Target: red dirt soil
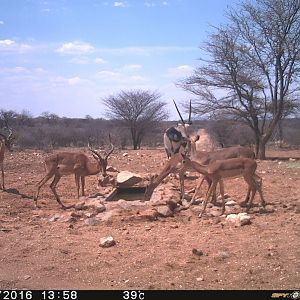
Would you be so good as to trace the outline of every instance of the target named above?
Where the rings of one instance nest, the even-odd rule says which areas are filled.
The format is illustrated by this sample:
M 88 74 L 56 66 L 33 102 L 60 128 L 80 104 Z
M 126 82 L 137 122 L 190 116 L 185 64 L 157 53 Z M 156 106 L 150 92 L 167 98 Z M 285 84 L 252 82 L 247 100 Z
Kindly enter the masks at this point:
M 200 290 L 204 289 L 279 290 L 296 290 L 300 288 L 300 217 L 300 160 L 267 160 L 258 162 L 258 173 L 263 177 L 263 190 L 266 202 L 275 211 L 261 214 L 256 208 L 249 211 L 252 218 L 251 225 L 234 227 L 221 218 L 206 216 L 199 220 L 197 207 L 179 212 L 172 217 L 165 218 L 161 217 L 154 221 L 138 218 L 136 213 L 129 210 L 92 226 L 79 219 L 74 222 L 49 221 L 54 215 L 66 213 L 59 206 L 50 190 L 48 182 L 41 190 L 39 201 L 40 209 L 34 210 L 32 195 L 36 184 L 44 175 L 43 159 L 50 154 L 42 151 L 9 152 L 5 160 L 6 192 L 0 191 L 0 289 L 112 289 L 116 290 L 133 289 L 139 290 L 158 289 L 176 290 L 181 289 Z M 127 170 L 138 173 L 154 173 L 159 171 L 166 160 L 164 150 L 152 150 L 126 151 L 129 156 L 123 156 L 124 151 L 115 151 L 109 159 L 109 164 L 120 170 Z M 57 190 L 64 204 L 77 204 L 74 176 L 62 177 Z M 242 179 L 233 179 L 225 182 L 225 192 L 229 194 L 232 201 L 241 202 L 246 193 L 246 186 Z M 94 194 L 105 189 L 97 187 L 97 176 L 89 176 L 86 181 L 86 195 Z M 300 151 L 273 151 L 266 154 L 271 157 L 300 157 Z M 117 243 L 113 246 L 105 249 L 99 246 L 100 238 L 111 235 Z M 195 186 L 195 180 L 186 180 L 187 190 Z M 173 177 L 174 186 L 179 187 L 178 180 Z M 257 194 L 253 203 L 260 202 Z M 195 248 L 204 255 L 197 255 Z

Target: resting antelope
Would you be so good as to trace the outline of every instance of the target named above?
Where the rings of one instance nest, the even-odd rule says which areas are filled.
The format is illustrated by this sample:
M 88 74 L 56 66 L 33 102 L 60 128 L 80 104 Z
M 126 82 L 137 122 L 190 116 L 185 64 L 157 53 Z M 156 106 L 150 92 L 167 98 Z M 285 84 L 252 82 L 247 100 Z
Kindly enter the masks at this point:
M 264 208 L 265 202 L 262 191 L 262 178 L 255 173 L 257 168 L 257 164 L 255 160 L 250 158 L 234 158 L 223 160 L 219 160 L 212 162 L 208 165 L 203 165 L 195 161 L 193 161 L 185 155 L 181 154 L 183 158 L 182 163 L 184 167 L 192 168 L 201 174 L 205 176 L 210 178 L 212 182 L 207 193 L 204 203 L 202 212 L 200 213 L 199 217 L 202 217 L 207 205 L 209 199 L 211 195 L 215 190 L 218 182 L 220 186 L 220 191 L 222 199 L 222 209 L 221 216 L 225 211 L 224 187 L 223 180 L 227 178 L 243 177 L 248 186 L 247 196 L 244 202 L 247 207 L 246 211 L 248 211 L 252 204 L 252 202 L 257 190 L 258 190 L 261 199 L 261 203 Z M 198 185 L 195 191 L 194 195 L 196 195 L 199 185 Z M 251 191 L 252 193 L 250 197 Z
M 172 127 L 168 128 L 164 134 L 164 146 L 167 156 L 168 159 L 173 155 L 179 152 L 180 150 L 185 148 L 187 144 L 189 135 L 188 136 L 187 129 L 192 123 L 191 120 L 191 100 L 190 103 L 189 114 L 189 118 L 187 123 L 184 121 L 174 100 L 173 99 L 174 104 L 182 122 L 183 123 L 178 123 L 177 127 Z
M 54 154 L 49 157 L 45 159 L 45 164 L 47 173 L 41 181 L 37 185 L 36 191 L 34 195 L 35 207 L 37 207 L 37 201 L 41 187 L 51 178 L 54 177 L 50 187 L 57 201 L 64 209 L 74 207 L 72 206 L 65 206 L 61 201 L 56 191 L 56 187 L 58 183 L 62 176 L 73 174 L 75 175 L 75 180 L 77 191 L 77 198 L 79 198 L 80 183 L 81 181 L 81 188 L 82 196 L 84 196 L 85 180 L 85 176 L 95 175 L 101 172 L 104 178 L 107 176 L 106 170 L 107 166 L 107 162 L 109 155 L 114 151 L 114 146 L 111 142 L 111 148 L 108 153 L 103 157 L 96 151 L 88 147 L 96 161 L 91 161 L 84 153 L 76 152 L 61 152 Z
M 9 129 L 9 134 L 7 137 L 3 134 L 0 133 L 0 164 L 2 179 L 2 188 L 0 184 L 0 189 L 5 190 L 4 175 L 4 160 L 5 152 L 6 150 L 11 151 L 12 141 L 13 143 L 13 136 L 12 131 L 13 130 Z

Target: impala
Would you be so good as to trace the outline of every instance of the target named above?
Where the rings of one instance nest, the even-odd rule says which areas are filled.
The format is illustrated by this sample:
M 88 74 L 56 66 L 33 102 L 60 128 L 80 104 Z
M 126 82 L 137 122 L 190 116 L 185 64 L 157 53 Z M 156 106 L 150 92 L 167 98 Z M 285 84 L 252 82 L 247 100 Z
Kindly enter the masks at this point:
M 90 144 L 88 147 L 92 154 L 95 161 L 91 161 L 84 153 L 76 152 L 61 152 L 54 154 L 49 157 L 45 159 L 45 164 L 47 172 L 43 179 L 37 184 L 36 191 L 34 195 L 35 207 L 37 207 L 37 201 L 41 187 L 51 178 L 54 177 L 50 187 L 58 203 L 65 209 L 73 207 L 73 205 L 69 206 L 65 206 L 61 201 L 56 191 L 56 187 L 58 183 L 62 176 L 73 174 L 75 175 L 75 180 L 77 191 L 77 198 L 79 198 L 80 184 L 81 182 L 81 193 L 84 197 L 85 179 L 86 176 L 95 175 L 101 172 L 104 178 L 107 176 L 106 170 L 107 166 L 107 162 L 109 155 L 114 151 L 114 146 L 111 142 L 111 148 L 103 158 L 96 150 L 91 149 Z
M 198 151 L 196 148 L 196 143 L 199 139 L 199 135 L 189 138 L 190 150 L 190 154 L 191 160 L 199 162 L 202 164 L 207 164 L 214 161 L 240 157 L 250 158 L 254 158 L 254 153 L 251 149 L 247 147 L 237 146 L 227 148 L 223 148 L 219 150 L 209 152 L 205 151 Z M 180 189 L 181 200 L 185 199 L 184 198 L 184 184 L 185 172 L 189 170 L 194 171 L 194 168 L 187 165 L 180 165 L 181 159 L 180 152 L 171 157 L 171 159 L 166 162 L 163 168 L 155 179 L 153 175 L 146 189 L 145 196 L 146 198 L 150 198 L 155 188 L 162 182 L 165 177 L 171 173 L 179 173 Z M 204 175 L 199 186 L 199 190 L 205 178 L 210 188 L 212 182 L 210 177 Z M 216 191 L 213 191 L 213 197 L 212 202 L 215 203 L 216 201 Z M 188 207 L 194 202 L 195 196 L 189 204 Z
M 9 127 L 9 133 L 7 137 L 3 134 L 0 133 L 0 164 L 2 179 L 2 187 L 0 184 L 0 189 L 5 190 L 4 175 L 4 159 L 6 150 L 11 151 L 12 141 L 13 143 L 13 136 L 12 131 Z
M 222 209 L 221 216 L 225 211 L 224 185 L 223 180 L 227 178 L 243 177 L 248 186 L 247 196 L 244 202 L 246 205 L 246 211 L 248 212 L 252 204 L 255 195 L 257 190 L 259 192 L 261 200 L 261 204 L 264 208 L 265 202 L 262 191 L 262 178 L 256 174 L 257 164 L 255 160 L 250 158 L 232 158 L 224 160 L 219 160 L 209 163 L 209 165 L 203 165 L 195 161 L 193 161 L 189 158 L 186 155 L 182 154 L 183 158 L 182 163 L 184 167 L 192 168 L 201 174 L 211 179 L 211 184 L 209 188 L 204 202 L 203 209 L 199 216 L 202 217 L 207 205 L 209 199 L 212 194 L 215 190 L 218 182 L 220 186 L 220 191 L 222 199 Z M 195 190 L 194 197 L 199 189 L 199 184 Z M 251 197 L 249 196 L 252 191 Z

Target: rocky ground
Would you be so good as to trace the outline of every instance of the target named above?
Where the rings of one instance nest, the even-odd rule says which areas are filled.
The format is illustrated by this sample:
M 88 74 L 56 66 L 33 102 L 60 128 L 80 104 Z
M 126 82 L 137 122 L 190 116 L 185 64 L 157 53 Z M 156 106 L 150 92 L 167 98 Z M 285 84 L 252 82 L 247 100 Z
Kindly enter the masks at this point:
M 97 176 L 87 177 L 86 196 L 76 200 L 74 176 L 62 177 L 57 190 L 64 204 L 76 204 L 75 208 L 65 211 L 60 208 L 47 184 L 41 191 L 39 201 L 40 209 L 34 210 L 32 197 L 36 184 L 44 175 L 43 159 L 50 154 L 42 151 L 23 151 L 10 153 L 5 159 L 6 191 L 0 193 L 0 289 L 165 289 L 169 290 L 178 289 L 200 290 L 204 289 L 281 290 L 294 290 L 300 288 L 300 217 L 300 162 L 291 158 L 300 158 L 300 151 L 269 151 L 268 156 L 274 159 L 258 162 L 258 173 L 263 177 L 263 190 L 268 209 L 262 212 L 258 206 L 259 197 L 254 198 L 255 205 L 243 221 L 236 216 L 243 216 L 244 208 L 238 206 L 246 194 L 246 186 L 242 179 L 232 179 L 225 182 L 225 191 L 227 195 L 226 216 L 219 217 L 220 207 L 209 206 L 205 215 L 200 220 L 198 215 L 202 208 L 199 202 L 188 210 L 175 211 L 170 202 L 179 200 L 178 179 L 170 176 L 157 188 L 151 201 L 105 201 L 106 197 L 113 191 L 112 186 L 97 188 Z M 164 151 L 160 149 L 133 151 L 114 151 L 108 162 L 119 171 L 126 170 L 144 175 L 158 173 L 166 161 Z M 187 198 L 191 197 L 197 173 L 189 173 L 186 182 Z

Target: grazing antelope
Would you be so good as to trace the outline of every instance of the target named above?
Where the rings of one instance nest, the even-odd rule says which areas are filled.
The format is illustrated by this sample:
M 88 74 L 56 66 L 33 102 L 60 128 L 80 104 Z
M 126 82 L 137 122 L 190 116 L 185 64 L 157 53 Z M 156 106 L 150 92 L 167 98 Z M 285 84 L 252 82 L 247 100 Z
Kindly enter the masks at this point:
M 240 157 L 253 158 L 255 153 L 250 149 L 246 147 L 239 146 L 235 146 L 227 148 L 223 148 L 219 150 L 209 152 L 205 151 L 198 151 L 196 148 L 196 143 L 199 139 L 198 135 L 189 138 L 190 150 L 190 154 L 191 160 L 196 161 L 202 164 L 207 164 L 214 161 Z M 156 178 L 152 177 L 146 189 L 145 194 L 145 198 L 150 198 L 154 190 L 162 181 L 165 177 L 171 173 L 179 173 L 180 190 L 181 200 L 183 200 L 185 195 L 184 190 L 184 184 L 185 172 L 189 170 L 194 171 L 194 168 L 192 168 L 187 165 L 181 166 L 179 167 L 181 160 L 181 156 L 178 154 L 174 154 L 171 159 L 166 162 L 163 168 L 159 174 Z M 204 175 L 199 186 L 198 191 L 203 183 L 203 179 L 207 181 L 209 188 L 212 182 L 210 177 Z M 212 202 L 215 204 L 216 202 L 216 191 L 213 192 Z M 195 195 L 194 196 L 187 207 L 187 208 L 194 203 Z
M 257 168 L 257 164 L 255 160 L 250 158 L 232 158 L 224 160 L 217 160 L 212 162 L 208 165 L 203 165 L 195 161 L 193 161 L 184 154 L 181 154 L 183 158 L 182 163 L 184 167 L 192 168 L 201 174 L 205 176 L 210 178 L 212 182 L 207 193 L 204 203 L 202 212 L 198 215 L 201 218 L 206 208 L 209 199 L 211 195 L 215 190 L 218 182 L 220 186 L 220 191 L 222 199 L 222 209 L 221 216 L 225 211 L 224 185 L 223 180 L 227 178 L 243 177 L 248 186 L 247 196 L 244 202 L 246 205 L 246 212 L 250 209 L 253 200 L 257 190 L 259 192 L 261 200 L 261 204 L 264 208 L 265 202 L 262 191 L 262 178 L 255 173 Z M 199 186 L 197 186 L 194 195 L 196 195 Z M 249 196 L 252 191 L 251 197 Z
M 50 187 L 58 203 L 65 209 L 73 207 L 73 205 L 69 206 L 65 206 L 61 201 L 56 191 L 56 187 L 58 183 L 62 176 L 73 174 L 75 175 L 75 180 L 77 191 L 77 196 L 79 199 L 80 181 L 81 183 L 81 188 L 82 196 L 84 196 L 85 178 L 86 176 L 95 175 L 101 172 L 103 177 L 107 176 L 106 170 L 107 166 L 107 162 L 108 158 L 114 149 L 114 145 L 111 142 L 111 148 L 103 158 L 96 150 L 91 149 L 90 144 L 88 147 L 96 161 L 95 162 L 91 161 L 84 153 L 76 152 L 61 152 L 54 154 L 49 157 L 45 159 L 45 164 L 47 173 L 41 181 L 37 185 L 36 191 L 34 195 L 35 207 L 37 207 L 37 201 L 40 189 L 50 178 L 54 177 Z
M 234 158 L 248 158 L 255 159 L 255 154 L 252 149 L 242 146 L 234 146 L 226 148 L 223 148 L 219 150 L 207 152 L 208 151 L 197 151 L 196 147 L 196 143 L 199 139 L 199 135 L 196 136 L 189 139 L 190 145 L 190 158 L 192 161 L 196 161 L 203 165 L 207 165 L 212 162 L 219 160 L 224 160 Z M 183 167 L 179 174 L 180 179 L 181 183 L 181 192 L 184 198 L 184 174 L 187 170 Z M 196 190 L 199 190 L 204 180 L 207 182 L 210 188 L 212 182 L 210 178 L 204 175 L 199 183 L 199 188 Z M 212 203 L 216 205 L 216 190 L 214 189 L 212 197 Z M 196 196 L 196 193 L 193 198 L 190 202 L 188 206 L 192 205 Z
M 168 160 L 172 155 L 173 155 L 179 152 L 181 148 L 182 149 L 186 149 L 185 148 L 187 144 L 189 135 L 188 136 L 187 129 L 192 123 L 191 120 L 191 100 L 190 103 L 189 114 L 189 118 L 187 123 L 185 123 L 174 100 L 173 101 L 174 103 L 177 111 L 180 117 L 182 123 L 177 123 L 179 124 L 175 127 L 171 127 L 166 130 L 164 134 L 164 145 Z
M 11 151 L 12 144 L 13 140 L 13 134 L 11 129 L 9 127 L 9 134 L 7 137 L 3 134 L 0 133 L 0 165 L 2 177 L 2 187 L 0 184 L 0 189 L 5 190 L 4 175 L 4 160 L 5 152 L 6 150 Z

